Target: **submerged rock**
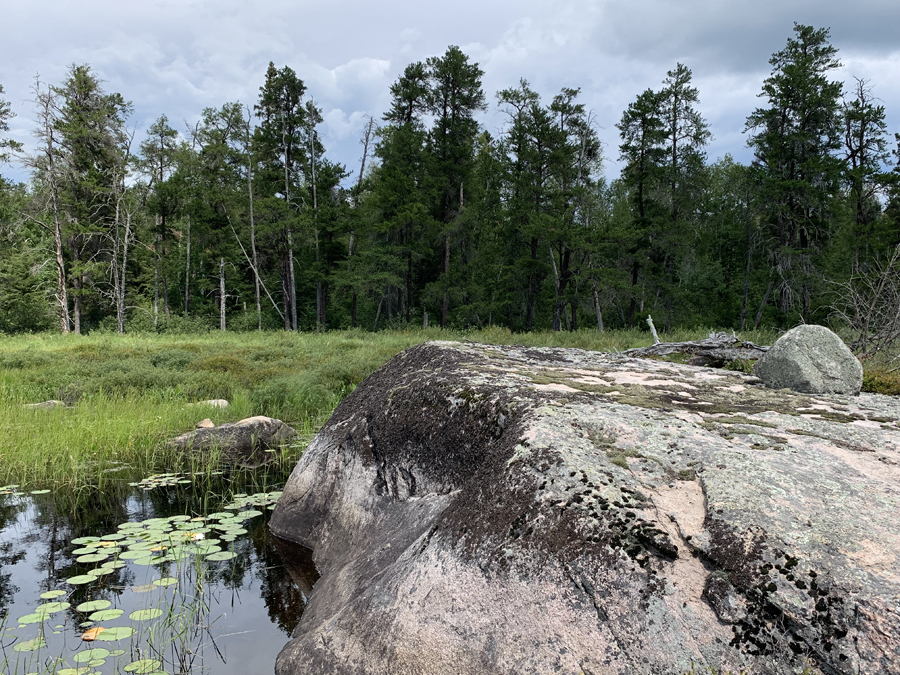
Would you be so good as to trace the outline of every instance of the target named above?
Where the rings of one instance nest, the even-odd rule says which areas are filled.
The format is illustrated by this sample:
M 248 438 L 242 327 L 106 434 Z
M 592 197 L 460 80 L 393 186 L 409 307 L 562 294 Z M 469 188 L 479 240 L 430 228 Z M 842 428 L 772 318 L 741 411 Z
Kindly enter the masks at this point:
M 299 435 L 295 430 L 280 420 L 263 416 L 256 416 L 233 423 L 226 423 L 218 426 L 202 427 L 179 436 L 168 442 L 171 446 L 193 452 L 200 452 L 217 449 L 225 461 L 247 468 L 253 468 L 274 461 L 275 455 L 269 451 L 287 444 Z
M 428 343 L 403 352 L 363 383 L 341 404 L 295 467 L 269 524 L 276 535 L 312 548 L 320 577 L 298 627 L 275 663 L 278 675 L 349 673 L 359 674 L 630 673 L 669 675 L 707 668 L 784 675 L 809 667 L 811 673 L 888 673 L 900 662 L 900 430 L 896 400 L 881 396 L 811 396 L 767 389 L 750 375 L 576 350 Z
M 778 339 L 775 343 L 756 363 L 753 371 L 768 386 L 775 389 L 786 388 L 802 393 L 815 394 L 859 394 L 862 384 L 863 370 L 859 361 L 840 338 L 826 327 L 815 325 L 801 325 L 790 330 Z

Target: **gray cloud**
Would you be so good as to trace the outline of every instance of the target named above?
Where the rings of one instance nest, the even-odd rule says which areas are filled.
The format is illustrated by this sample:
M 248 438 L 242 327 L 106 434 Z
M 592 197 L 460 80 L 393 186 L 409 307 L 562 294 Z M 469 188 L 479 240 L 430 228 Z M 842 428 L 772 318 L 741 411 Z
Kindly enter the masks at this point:
M 893 0 L 860 0 L 851 7 L 835 0 L 759 0 L 755 2 L 724 2 L 720 0 L 556 0 L 458 0 L 454 3 L 264 0 L 254 4 L 232 0 L 159 0 L 144 2 L 33 0 L 5 8 L 4 27 L 0 43 L 0 79 L 18 117 L 11 126 L 17 139 L 29 142 L 32 125 L 29 89 L 36 73 L 51 84 L 63 81 L 69 63 L 89 63 L 112 90 L 135 102 L 131 122 L 141 133 L 162 113 L 179 126 L 196 121 L 204 108 L 236 100 L 253 105 L 268 62 L 294 67 L 326 114 L 322 132 L 331 156 L 354 171 L 360 154 L 358 139 L 367 115 L 381 116 L 389 103 L 388 88 L 409 62 L 442 53 L 450 43 L 458 45 L 483 67 L 485 92 L 493 105 L 495 92 L 525 78 L 548 99 L 562 87 L 582 87 L 582 99 L 596 114 L 609 159 L 608 174 L 617 174 L 618 137 L 615 126 L 627 104 L 648 87 L 658 88 L 667 71 L 680 61 L 692 69 L 701 94 L 701 108 L 713 127 L 712 158 L 728 153 L 749 162 L 742 131 L 746 117 L 761 102 L 757 97 L 772 53 L 783 47 L 795 21 L 831 29 L 832 40 L 846 66 L 835 76 L 848 81 L 854 76 L 869 79 L 886 106 L 892 131 L 900 131 L 900 53 L 895 30 L 900 23 L 900 4 Z M 493 106 L 481 120 L 494 134 L 503 121 Z M 20 169 L 4 172 L 24 180 Z

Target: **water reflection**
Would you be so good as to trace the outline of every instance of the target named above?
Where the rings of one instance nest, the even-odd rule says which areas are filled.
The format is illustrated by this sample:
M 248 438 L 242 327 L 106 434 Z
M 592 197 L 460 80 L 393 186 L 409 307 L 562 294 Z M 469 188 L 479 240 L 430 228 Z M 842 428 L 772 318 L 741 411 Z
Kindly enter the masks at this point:
M 227 494 L 277 490 L 281 483 L 269 477 L 261 483 L 250 474 L 211 479 L 207 476 L 201 484 L 161 487 L 146 491 L 120 483 L 102 492 L 61 495 L 0 495 L 0 672 L 6 672 L 3 659 L 13 664 L 11 647 L 42 634 L 48 646 L 40 651 L 43 668 L 27 667 L 28 671 L 59 668 L 59 658 L 71 660 L 84 647 L 79 637 L 84 630 L 85 612 L 75 608 L 85 601 L 106 600 L 124 611 L 124 626 L 131 612 L 145 607 L 151 595 L 159 602 L 183 604 L 196 598 L 203 615 L 187 614 L 197 635 L 196 643 L 167 645 L 164 669 L 171 673 L 202 672 L 217 675 L 273 672 L 275 658 L 298 623 L 317 575 L 308 550 L 274 539 L 267 527 L 270 510 L 241 524 L 246 531 L 225 546 L 237 555 L 227 562 L 205 563 L 193 570 L 173 561 L 153 566 L 139 566 L 132 559 L 85 585 L 67 585 L 66 580 L 86 573 L 97 565 L 79 561 L 73 539 L 114 533 L 120 524 L 178 515 L 201 516 L 220 510 Z M 59 599 L 71 605 L 37 626 L 21 624 L 16 619 L 33 614 L 38 605 L 48 602 L 39 595 L 57 588 L 67 593 Z M 179 579 L 178 589 L 153 586 L 152 581 L 170 575 Z M 97 673 L 113 673 L 129 662 L 111 662 L 94 667 Z

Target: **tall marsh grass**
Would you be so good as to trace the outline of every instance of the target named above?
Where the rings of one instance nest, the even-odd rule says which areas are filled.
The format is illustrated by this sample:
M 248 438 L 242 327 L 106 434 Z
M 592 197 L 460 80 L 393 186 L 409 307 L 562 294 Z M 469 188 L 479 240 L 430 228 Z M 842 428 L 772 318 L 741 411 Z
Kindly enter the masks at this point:
M 468 340 L 498 344 L 573 347 L 611 352 L 652 343 L 646 331 L 574 332 L 514 334 L 505 329 L 493 328 L 468 333 L 435 329 L 371 333 L 353 330 L 323 333 L 208 333 L 200 335 L 70 335 L 40 334 L 0 338 L 0 486 L 13 483 L 29 487 L 102 485 L 107 477 L 189 469 L 190 460 L 167 449 L 164 440 L 189 430 L 207 416 L 217 424 L 255 415 L 266 415 L 287 421 L 308 438 L 322 424 L 336 405 L 373 371 L 402 350 L 429 340 Z M 49 410 L 28 410 L 23 405 L 51 399 L 63 400 L 67 406 Z M 670 341 L 704 338 L 711 330 L 701 329 L 666 335 Z M 225 398 L 232 404 L 224 409 L 188 405 L 202 400 Z M 742 336 L 760 344 L 771 344 L 775 334 L 747 333 Z

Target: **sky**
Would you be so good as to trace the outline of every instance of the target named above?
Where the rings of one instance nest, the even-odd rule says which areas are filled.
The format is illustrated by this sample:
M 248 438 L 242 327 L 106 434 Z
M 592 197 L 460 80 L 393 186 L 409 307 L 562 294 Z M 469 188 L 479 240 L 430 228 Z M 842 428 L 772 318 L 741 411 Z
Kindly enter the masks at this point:
M 62 84 L 71 64 L 89 64 L 110 92 L 118 92 L 134 104 L 129 123 L 138 138 L 163 113 L 179 131 L 198 120 L 203 109 L 234 101 L 254 105 L 269 62 L 294 69 L 325 114 L 320 133 L 329 157 L 357 174 L 362 150 L 360 142 L 367 115 L 380 119 L 389 105 L 389 88 L 409 63 L 444 54 L 449 45 L 457 45 L 484 71 L 483 86 L 491 109 L 479 116 L 482 126 L 496 136 L 505 122 L 496 105 L 495 93 L 526 78 L 547 104 L 562 87 L 581 88 L 580 100 L 594 113 L 604 147 L 606 176 L 612 179 L 619 174 L 617 124 L 627 106 L 646 88 L 659 89 L 668 71 L 680 62 L 690 68 L 700 96 L 699 108 L 714 134 L 707 151 L 711 161 L 729 154 L 742 163 L 752 160 L 743 131 L 747 115 L 766 102 L 758 98 L 771 55 L 784 47 L 795 22 L 828 29 L 843 65 L 832 77 L 847 83 L 848 94 L 857 78 L 865 79 L 886 108 L 890 134 L 900 130 L 900 2 L 889 0 L 663 0 L 460 0 L 445 2 L 397 0 L 238 0 L 26 0 L 0 0 L 0 82 L 16 116 L 10 123 L 12 137 L 30 146 L 35 125 L 31 91 L 36 77 L 49 84 Z M 27 180 L 25 171 L 14 165 L 0 168 L 8 178 Z

